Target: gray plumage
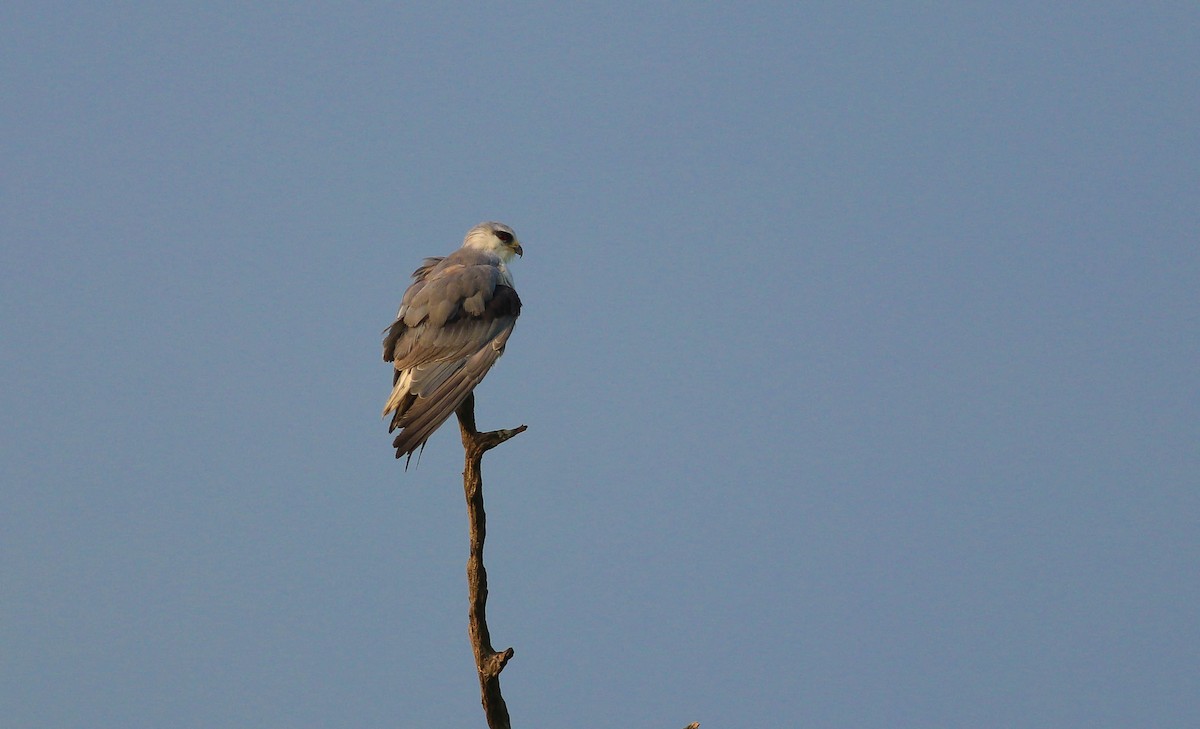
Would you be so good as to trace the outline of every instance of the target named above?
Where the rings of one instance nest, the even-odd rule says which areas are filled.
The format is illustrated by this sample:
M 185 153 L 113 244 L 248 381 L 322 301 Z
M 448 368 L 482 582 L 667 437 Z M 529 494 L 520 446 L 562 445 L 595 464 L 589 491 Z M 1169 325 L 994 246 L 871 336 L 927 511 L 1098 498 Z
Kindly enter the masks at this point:
M 393 443 L 397 457 L 410 456 L 442 425 L 475 388 L 502 353 L 522 307 L 506 265 L 513 256 L 524 252 L 510 227 L 490 221 L 470 229 L 461 248 L 445 257 L 427 258 L 413 274 L 413 282 L 404 294 L 395 322 L 384 332 L 383 359 L 394 364 L 393 388 L 382 414 L 393 414 L 388 431 L 400 430 Z

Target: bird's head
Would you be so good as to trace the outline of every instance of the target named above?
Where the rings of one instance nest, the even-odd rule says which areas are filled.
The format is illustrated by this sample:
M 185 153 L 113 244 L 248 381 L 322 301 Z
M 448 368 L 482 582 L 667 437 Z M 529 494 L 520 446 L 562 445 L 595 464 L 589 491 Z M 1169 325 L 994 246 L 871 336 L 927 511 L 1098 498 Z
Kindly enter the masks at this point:
M 465 237 L 463 247 L 491 252 L 500 257 L 502 261 L 506 263 L 510 261 L 514 255 L 523 255 L 523 249 L 512 228 L 504 224 L 496 222 L 484 222 L 472 228 Z

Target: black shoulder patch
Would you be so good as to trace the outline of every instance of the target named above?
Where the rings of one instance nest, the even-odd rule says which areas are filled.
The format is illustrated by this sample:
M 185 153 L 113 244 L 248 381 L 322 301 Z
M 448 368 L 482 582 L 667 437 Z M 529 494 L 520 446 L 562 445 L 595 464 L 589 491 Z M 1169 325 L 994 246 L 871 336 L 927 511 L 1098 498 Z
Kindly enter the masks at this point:
M 507 285 L 496 285 L 493 295 L 486 308 L 486 313 L 494 317 L 507 316 L 518 317 L 521 309 L 521 302 L 515 290 Z

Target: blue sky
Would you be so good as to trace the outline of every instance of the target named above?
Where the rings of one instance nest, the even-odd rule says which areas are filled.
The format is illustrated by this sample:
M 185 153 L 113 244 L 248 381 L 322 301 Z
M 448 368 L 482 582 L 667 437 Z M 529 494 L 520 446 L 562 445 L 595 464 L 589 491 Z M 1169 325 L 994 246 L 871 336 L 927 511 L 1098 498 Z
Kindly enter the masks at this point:
M 417 263 L 455 248 L 470 225 L 493 218 L 514 226 L 527 254 L 512 267 L 525 307 L 506 354 L 477 392 L 481 427 L 530 426 L 486 459 L 492 639 L 517 651 L 501 680 L 515 725 L 670 727 L 1190 727 L 1200 712 L 1200 297 L 1199 11 L 1193 3 L 961 3 L 561 4 L 85 3 L 16 1 L 0 8 L 0 180 L 0 483 L 0 710 L 8 727 L 482 727 L 466 625 L 461 450 L 452 426 L 434 436 L 415 470 L 395 462 L 379 411 L 390 385 L 378 342 Z

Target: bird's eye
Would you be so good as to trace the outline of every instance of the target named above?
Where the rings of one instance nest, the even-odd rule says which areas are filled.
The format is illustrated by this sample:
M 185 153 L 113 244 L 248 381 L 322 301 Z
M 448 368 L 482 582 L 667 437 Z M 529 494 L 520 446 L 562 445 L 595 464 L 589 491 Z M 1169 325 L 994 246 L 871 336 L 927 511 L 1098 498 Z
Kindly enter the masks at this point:
M 504 243 L 511 243 L 514 238 L 512 234 L 506 231 L 495 231 L 495 235 Z

